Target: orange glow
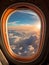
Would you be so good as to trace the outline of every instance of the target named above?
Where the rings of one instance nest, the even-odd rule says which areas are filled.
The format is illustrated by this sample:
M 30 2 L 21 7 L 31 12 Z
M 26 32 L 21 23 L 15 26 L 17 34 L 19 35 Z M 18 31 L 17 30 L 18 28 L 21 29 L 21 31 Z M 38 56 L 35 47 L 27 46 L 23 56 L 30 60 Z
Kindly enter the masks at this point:
M 39 27 L 38 29 L 38 25 L 30 25 L 26 26 L 28 25 L 24 25 L 22 26 L 9 26 L 8 29 L 11 30 L 23 31 L 27 31 L 29 32 L 33 31 L 31 32 L 35 31 L 36 32 L 40 30 L 40 28 L 39 30 L 40 26 Z

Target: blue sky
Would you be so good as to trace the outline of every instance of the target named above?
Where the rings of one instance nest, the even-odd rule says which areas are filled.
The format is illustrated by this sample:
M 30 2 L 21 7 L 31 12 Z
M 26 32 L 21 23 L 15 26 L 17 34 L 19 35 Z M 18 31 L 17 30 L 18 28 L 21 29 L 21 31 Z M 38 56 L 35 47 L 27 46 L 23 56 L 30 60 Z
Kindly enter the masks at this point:
M 8 20 L 8 26 L 12 26 L 21 25 L 27 25 L 27 24 L 31 25 L 37 23 L 39 21 L 39 17 L 38 16 L 35 12 L 28 10 L 19 10 L 17 11 L 16 11 L 12 14 L 10 16 Z

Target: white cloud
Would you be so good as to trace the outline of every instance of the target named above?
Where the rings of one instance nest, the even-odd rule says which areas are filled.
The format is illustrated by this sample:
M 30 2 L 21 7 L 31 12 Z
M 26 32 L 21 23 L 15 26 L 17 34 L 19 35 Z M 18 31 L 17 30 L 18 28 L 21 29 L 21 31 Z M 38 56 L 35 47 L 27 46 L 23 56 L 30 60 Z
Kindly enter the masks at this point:
M 34 52 L 33 50 L 32 54 L 36 53 Z
M 13 34 L 11 33 L 9 33 L 9 38 L 17 38 L 17 36 L 13 36 Z
M 29 45 L 28 48 L 31 52 L 32 51 L 34 50 L 34 47 L 31 45 Z
M 21 21 L 14 21 L 12 22 L 7 22 L 9 26 L 10 25 L 14 25 L 18 23 L 19 22 Z
M 16 48 L 16 46 L 15 45 L 11 45 L 11 47 L 14 51 Z
M 38 15 L 33 11 L 29 10 L 16 10 L 19 12 L 29 14 L 36 16 Z
M 21 39 L 21 37 L 15 36 L 14 35 L 15 41 L 14 39 L 14 43 L 19 42 Z
M 13 33 L 9 33 L 9 37 L 12 38 L 13 37 Z
M 11 33 L 9 37 L 12 38 L 16 38 L 14 39 L 18 41 L 21 37 L 19 37 L 15 35 L 13 36 Z
M 15 24 L 17 22 L 8 22 L 8 24 Z
M 23 48 L 24 47 L 20 47 L 19 50 L 22 50 Z
M 23 53 L 19 52 L 17 53 L 20 55 Z

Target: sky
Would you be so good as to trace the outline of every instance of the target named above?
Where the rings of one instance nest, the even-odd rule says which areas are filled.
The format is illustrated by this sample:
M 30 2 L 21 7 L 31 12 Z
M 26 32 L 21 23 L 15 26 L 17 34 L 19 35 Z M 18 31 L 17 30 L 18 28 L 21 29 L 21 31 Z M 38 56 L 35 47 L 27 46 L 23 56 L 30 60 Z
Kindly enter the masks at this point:
M 31 25 L 35 24 L 40 23 L 40 19 L 38 15 L 33 11 L 29 10 L 18 10 L 14 12 L 10 15 L 9 16 L 7 20 L 8 20 L 8 26 L 18 26 L 27 25 Z

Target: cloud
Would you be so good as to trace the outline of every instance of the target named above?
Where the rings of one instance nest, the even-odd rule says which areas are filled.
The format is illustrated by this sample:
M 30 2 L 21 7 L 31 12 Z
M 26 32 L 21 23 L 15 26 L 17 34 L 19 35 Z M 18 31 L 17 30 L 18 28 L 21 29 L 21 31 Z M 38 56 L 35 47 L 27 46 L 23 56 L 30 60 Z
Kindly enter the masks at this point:
M 16 10 L 19 12 L 23 13 L 30 14 L 34 16 L 38 16 L 37 15 L 34 11 L 28 10 Z
M 8 22 L 8 26 L 12 26 L 17 25 L 18 22 L 21 22 L 19 21 L 15 21 L 11 22 Z
M 19 52 L 17 53 L 20 55 L 23 53 Z
M 34 50 L 34 47 L 31 45 L 29 45 L 28 48 L 31 52 L 32 51 Z
M 21 37 L 16 36 L 14 42 L 15 43 L 20 41 L 21 39 Z
M 15 24 L 17 22 L 13 21 L 15 22 L 8 22 L 8 24 Z
M 16 46 L 15 45 L 11 45 L 12 50 L 15 50 L 16 48 Z
M 34 50 L 32 53 L 33 54 L 35 54 Z
M 32 30 L 35 30 L 35 25 L 34 27 L 29 25 L 27 26 L 19 26 L 21 27 L 17 26 L 15 27 L 10 29 L 9 31 L 11 32 L 9 33 L 11 38 L 10 39 L 11 44 L 10 42 L 12 50 L 17 54 L 21 56 L 28 56 L 32 55 L 36 53 L 40 43 L 39 39 L 40 40 L 40 38 L 39 38 L 40 36 L 38 36 L 38 33 L 41 34 L 38 32 L 39 33 L 36 32 Z M 12 30 L 11 31 L 11 29 L 12 29 Z M 18 32 L 18 30 L 19 30 L 19 31 Z M 30 30 L 31 30 L 31 31 L 30 32 Z M 36 31 L 37 31 L 37 30 L 36 29 Z M 18 35 L 18 33 L 19 33 L 19 34 Z M 12 42 L 11 43 L 11 41 L 12 41 Z
M 10 26 L 9 25 L 8 30 L 13 30 L 14 31 L 15 30 L 20 32 L 21 31 L 22 32 L 23 31 L 27 33 L 28 32 L 35 32 L 40 33 L 41 27 L 40 29 L 40 25 L 38 28 L 38 25 L 34 24 L 36 25 L 27 25 L 15 26 Z
M 13 37 L 13 33 L 9 33 L 9 37 L 12 38 Z
M 9 33 L 9 38 L 17 38 L 16 34 L 14 37 L 14 33 Z
M 27 53 L 26 49 L 24 52 L 25 53 Z
M 24 47 L 20 47 L 19 50 L 22 50 L 23 48 Z

